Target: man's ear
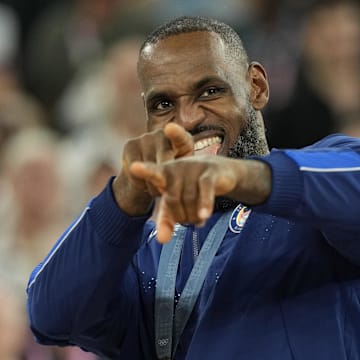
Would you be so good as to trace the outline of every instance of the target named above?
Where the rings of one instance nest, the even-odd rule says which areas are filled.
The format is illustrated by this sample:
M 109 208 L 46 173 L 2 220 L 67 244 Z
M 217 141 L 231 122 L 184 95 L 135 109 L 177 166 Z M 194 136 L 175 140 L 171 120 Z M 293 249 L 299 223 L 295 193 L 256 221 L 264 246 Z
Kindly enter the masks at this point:
M 250 85 L 250 101 L 255 110 L 260 110 L 265 107 L 269 99 L 269 85 L 266 72 L 264 68 L 260 63 L 256 62 L 251 62 L 248 69 L 248 77 Z
M 144 92 L 141 92 L 141 96 L 144 108 L 146 109 L 145 99 L 145 95 Z

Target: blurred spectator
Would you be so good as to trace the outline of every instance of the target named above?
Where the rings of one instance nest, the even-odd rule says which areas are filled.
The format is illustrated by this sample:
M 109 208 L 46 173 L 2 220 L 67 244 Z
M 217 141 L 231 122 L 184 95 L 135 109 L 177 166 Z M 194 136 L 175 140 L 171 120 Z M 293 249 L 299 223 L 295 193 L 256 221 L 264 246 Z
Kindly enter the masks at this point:
M 59 119 L 65 131 L 70 134 L 81 135 L 103 128 L 111 127 L 111 133 L 122 139 L 126 139 L 130 136 L 140 135 L 145 129 L 145 118 L 144 107 L 141 97 L 141 90 L 136 71 L 137 57 L 142 40 L 140 36 L 123 37 L 108 49 L 103 59 L 83 67 L 76 75 L 60 99 L 57 110 Z
M 110 177 L 115 175 L 118 171 L 118 167 L 116 167 L 108 159 L 104 158 L 99 158 L 92 162 L 92 167 L 87 178 L 88 179 L 86 189 L 87 197 L 90 198 L 99 194 L 104 188 Z
M 35 23 L 28 39 L 26 54 L 26 75 L 31 88 L 51 114 L 58 99 L 77 71 L 90 62 L 102 57 L 104 51 L 112 40 L 116 38 L 121 31 L 130 32 L 130 28 L 121 27 L 118 23 L 131 24 L 127 11 L 131 3 L 129 0 L 73 0 L 75 1 L 62 2 L 49 7 L 39 18 Z M 57 130 L 61 129 L 61 125 L 54 123 L 50 124 Z
M 96 195 L 103 189 L 110 177 L 116 174 L 119 168 L 120 160 L 117 146 L 112 143 L 112 139 L 107 138 L 106 133 L 99 133 L 96 139 L 93 134 L 81 139 L 68 138 L 63 143 L 61 148 L 62 158 L 60 165 L 63 175 L 65 191 L 69 200 L 66 208 L 67 214 L 71 214 L 75 216 L 80 213 L 90 198 Z
M 67 134 L 62 151 L 65 159 L 66 172 L 73 175 L 67 176 L 68 193 L 75 193 L 79 201 L 74 204 L 73 211 L 77 212 L 83 207 L 86 200 L 100 190 L 111 175 L 115 175 L 119 169 L 123 145 L 128 138 L 140 135 L 145 131 L 146 125 L 144 107 L 141 96 L 141 91 L 136 72 L 137 57 L 142 38 L 138 36 L 131 36 L 120 40 L 108 49 L 103 60 L 82 68 L 75 77 L 59 102 L 58 111 L 58 116 Z
M 64 219 L 64 212 L 63 195 L 61 191 L 61 179 L 58 168 L 57 140 L 51 132 L 40 128 L 21 130 L 9 140 L 4 149 L 3 162 L 2 206 L 7 198 L 6 207 L 2 207 L 0 243 L 1 268 L 19 284 L 20 293 L 23 294 L 29 272 L 38 262 L 49 249 L 53 236 L 58 236 Z M 13 272 L 7 272 L 6 264 L 17 270 Z
M 146 129 L 145 114 L 144 105 L 141 96 L 141 89 L 139 81 L 137 77 L 137 63 L 138 53 L 143 39 L 138 37 L 127 37 L 114 44 L 108 53 L 104 65 L 104 69 L 105 85 L 107 90 L 109 115 L 110 125 L 117 134 L 119 138 L 126 139 L 142 134 Z
M 3 144 L 14 134 L 21 129 L 27 127 L 37 126 L 45 122 L 44 112 L 40 105 L 31 95 L 24 92 L 19 81 L 17 59 L 19 48 L 19 22 L 14 12 L 7 6 L 0 4 L 0 152 L 1 154 Z
M 1 198 L 2 198 L 1 208 L 0 263 L 0 280 L 11 283 L 16 291 L 17 300 L 25 307 L 25 291 L 28 275 L 49 250 L 53 240 L 59 236 L 67 221 L 65 203 L 66 198 L 62 185 L 62 176 L 59 171 L 58 138 L 50 131 L 42 128 L 22 129 L 6 143 L 3 155 L 3 177 Z M 22 349 L 26 360 L 66 360 L 70 349 L 48 348 L 35 344 L 28 328 L 26 328 L 26 346 Z M 23 324 L 28 324 L 24 311 Z
M 304 33 L 304 45 L 301 65 L 294 93 L 288 105 L 280 111 L 275 111 L 267 115 L 270 145 L 278 147 L 303 147 L 333 132 L 343 132 L 352 135 L 359 134 L 360 119 L 360 7 L 356 1 L 347 0 L 341 1 L 330 0 L 316 3 L 308 15 Z
M 6 90 L 4 86 L 2 93 L 0 90 L 0 153 L 5 142 L 22 129 L 33 127 L 42 126 L 45 122 L 45 114 L 39 103 L 32 97 L 24 93 L 20 89 L 15 86 L 8 86 Z

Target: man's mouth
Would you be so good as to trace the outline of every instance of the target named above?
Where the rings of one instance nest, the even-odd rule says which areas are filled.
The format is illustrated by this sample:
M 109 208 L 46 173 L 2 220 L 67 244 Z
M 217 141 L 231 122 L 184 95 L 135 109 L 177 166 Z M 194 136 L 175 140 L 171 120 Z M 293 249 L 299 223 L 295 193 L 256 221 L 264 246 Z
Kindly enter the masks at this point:
M 194 145 L 194 149 L 196 154 L 211 154 L 216 155 L 220 148 L 223 140 L 220 136 L 214 136 L 212 137 L 206 138 L 196 141 Z

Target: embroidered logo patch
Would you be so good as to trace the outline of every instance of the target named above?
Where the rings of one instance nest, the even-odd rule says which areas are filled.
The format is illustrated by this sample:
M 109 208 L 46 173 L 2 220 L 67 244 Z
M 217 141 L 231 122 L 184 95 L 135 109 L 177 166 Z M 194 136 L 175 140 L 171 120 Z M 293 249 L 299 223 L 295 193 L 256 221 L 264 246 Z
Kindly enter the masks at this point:
M 242 230 L 251 212 L 251 209 L 241 204 L 239 204 L 234 210 L 230 218 L 229 223 L 229 227 L 232 232 L 236 233 L 240 233 Z

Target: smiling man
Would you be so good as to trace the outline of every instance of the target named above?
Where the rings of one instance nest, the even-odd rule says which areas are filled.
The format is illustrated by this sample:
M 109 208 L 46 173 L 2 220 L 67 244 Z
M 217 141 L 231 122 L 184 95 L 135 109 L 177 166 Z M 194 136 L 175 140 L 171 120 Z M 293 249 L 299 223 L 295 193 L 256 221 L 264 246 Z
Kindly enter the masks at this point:
M 239 36 L 228 26 L 212 19 L 185 16 L 169 22 L 150 34 L 140 50 L 138 69 L 147 116 L 148 132 L 138 138 L 130 139 L 125 146 L 121 170 L 64 233 L 44 260 L 31 275 L 28 287 L 28 305 L 31 327 L 38 341 L 44 344 L 76 345 L 110 359 L 165 359 L 188 360 L 203 359 L 324 359 L 329 360 L 360 359 L 360 242 L 360 140 L 335 134 L 303 150 L 268 150 L 261 113 L 269 98 L 268 82 L 265 70 L 259 63 L 249 62 Z

